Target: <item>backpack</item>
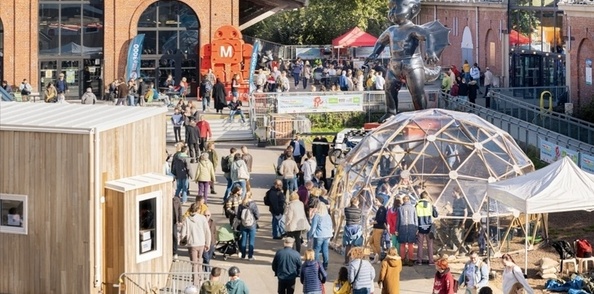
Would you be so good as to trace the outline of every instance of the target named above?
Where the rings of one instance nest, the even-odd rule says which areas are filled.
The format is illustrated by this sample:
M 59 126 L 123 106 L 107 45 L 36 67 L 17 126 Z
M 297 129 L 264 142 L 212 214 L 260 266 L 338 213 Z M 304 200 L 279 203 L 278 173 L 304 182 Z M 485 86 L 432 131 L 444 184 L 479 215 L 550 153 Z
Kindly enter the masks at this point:
M 450 95 L 453 96 L 458 96 L 459 92 L 459 87 L 457 83 L 455 82 L 454 81 L 450 90 Z
M 592 246 L 588 240 L 584 239 L 578 239 L 575 241 L 576 247 L 576 257 L 581 258 L 587 258 L 592 257 Z
M 229 173 L 230 171 L 230 156 L 228 155 L 229 156 L 224 156 L 221 161 L 221 168 L 224 173 Z
M 183 176 L 185 172 L 186 176 L 188 171 L 185 161 L 180 158 L 180 154 L 177 154 L 173 156 L 173 158 L 171 166 L 171 171 L 174 176 Z
M 250 206 L 244 206 L 240 217 L 241 219 L 241 225 L 246 228 L 252 227 L 253 226 L 255 222 L 255 218 L 253 214 L 253 213 L 249 207 Z
M 560 257 L 561 260 L 573 258 L 575 256 L 573 250 L 571 246 L 568 241 L 560 240 L 562 241 L 557 241 L 552 243 L 551 246 L 559 253 Z

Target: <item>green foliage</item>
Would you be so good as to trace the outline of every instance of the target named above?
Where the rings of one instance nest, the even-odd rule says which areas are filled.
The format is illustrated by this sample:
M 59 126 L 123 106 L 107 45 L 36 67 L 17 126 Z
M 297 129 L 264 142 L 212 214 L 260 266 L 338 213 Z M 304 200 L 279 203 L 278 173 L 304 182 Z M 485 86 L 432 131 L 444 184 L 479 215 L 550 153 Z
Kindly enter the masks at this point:
M 312 132 L 337 132 L 345 128 L 362 128 L 365 123 L 377 121 L 384 113 L 371 113 L 371 114 L 359 112 L 343 112 L 341 113 L 335 113 L 313 114 L 307 115 L 307 117 L 311 122 L 312 128 Z
M 528 148 L 524 148 L 526 154 L 533 163 L 536 170 L 540 169 L 548 165 L 549 164 L 545 162 L 540 160 L 540 154 L 538 148 L 531 146 L 526 147 Z
M 244 30 L 244 34 L 286 45 L 319 45 L 330 44 L 333 39 L 356 26 L 378 37 L 389 25 L 387 18 L 388 4 L 387 0 L 350 0 L 346 1 L 324 0 L 310 0 L 309 5 L 299 9 L 278 13 Z
M 589 122 L 594 123 L 594 97 L 593 95 L 592 100 L 589 104 L 582 106 L 581 106 L 577 109 L 576 110 L 574 114 L 575 117 Z

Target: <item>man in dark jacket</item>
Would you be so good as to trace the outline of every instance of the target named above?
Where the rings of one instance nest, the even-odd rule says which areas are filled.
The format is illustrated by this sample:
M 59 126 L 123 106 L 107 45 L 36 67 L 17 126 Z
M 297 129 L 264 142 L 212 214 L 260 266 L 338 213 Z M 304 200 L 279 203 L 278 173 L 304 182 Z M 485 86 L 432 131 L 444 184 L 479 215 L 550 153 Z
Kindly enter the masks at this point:
M 315 158 L 316 158 L 317 168 L 322 170 L 323 172 L 323 176 L 325 179 L 326 175 L 326 159 L 328 155 L 329 151 L 329 149 L 328 140 L 324 137 L 318 135 L 313 141 L 312 147 L 312 151 Z
M 181 225 L 182 215 L 182 208 L 181 201 L 180 197 L 174 196 L 173 199 L 173 215 L 172 213 L 173 219 L 173 254 L 174 260 L 178 260 L 178 225 Z
M 198 128 L 196 128 L 196 123 L 194 119 L 190 117 L 190 123 L 185 125 L 186 131 L 186 142 L 189 149 L 189 154 L 191 159 L 190 163 L 193 163 L 198 160 L 198 158 L 200 155 L 198 146 L 199 144 L 200 136 Z
M 289 147 L 290 145 L 293 149 L 293 154 L 292 154 L 296 163 L 297 163 L 298 167 L 301 166 L 301 160 L 303 156 L 304 156 L 306 152 L 305 147 L 300 140 L 300 139 L 299 135 L 295 135 L 294 139 L 290 142 Z
M 272 215 L 272 229 L 273 239 L 281 239 L 285 233 L 284 222 L 284 213 L 286 200 L 286 196 L 283 192 L 283 184 L 281 180 L 277 178 L 274 185 L 267 191 L 264 199 L 265 205 L 269 206 L 269 210 Z
M 292 248 L 295 241 L 295 239 L 291 237 L 286 237 L 284 240 L 284 248 L 276 252 L 272 264 L 272 269 L 278 279 L 278 294 L 294 294 L 295 282 L 301 271 L 301 258 L 299 253 Z
M 182 197 L 182 204 L 187 203 L 188 187 L 190 174 L 189 166 L 187 160 L 187 146 L 183 146 L 180 151 L 176 153 L 173 157 L 171 170 L 175 177 L 177 185 L 174 197 Z

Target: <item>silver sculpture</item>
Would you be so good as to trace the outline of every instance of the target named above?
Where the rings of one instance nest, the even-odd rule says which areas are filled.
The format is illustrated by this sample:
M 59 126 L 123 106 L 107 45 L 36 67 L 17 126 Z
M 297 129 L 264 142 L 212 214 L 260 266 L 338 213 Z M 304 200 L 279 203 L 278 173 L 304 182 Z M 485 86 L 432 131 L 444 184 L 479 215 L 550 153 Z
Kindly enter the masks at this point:
M 376 60 L 386 46 L 389 46 L 391 55 L 389 67 L 387 72 L 385 88 L 386 104 L 386 114 L 380 119 L 380 123 L 386 121 L 398 113 L 398 93 L 404 80 L 411 95 L 414 106 L 416 110 L 424 109 L 428 106 L 424 86 L 425 82 L 435 81 L 439 76 L 442 68 L 437 65 L 442 52 L 449 43 L 449 34 L 450 30 L 437 21 L 419 25 L 414 24 L 411 20 L 419 14 L 421 6 L 420 0 L 390 0 L 388 18 L 393 24 L 381 34 L 376 43 L 372 53 L 368 58 L 365 63 Z M 420 41 L 425 41 L 425 58 L 422 57 L 420 45 Z

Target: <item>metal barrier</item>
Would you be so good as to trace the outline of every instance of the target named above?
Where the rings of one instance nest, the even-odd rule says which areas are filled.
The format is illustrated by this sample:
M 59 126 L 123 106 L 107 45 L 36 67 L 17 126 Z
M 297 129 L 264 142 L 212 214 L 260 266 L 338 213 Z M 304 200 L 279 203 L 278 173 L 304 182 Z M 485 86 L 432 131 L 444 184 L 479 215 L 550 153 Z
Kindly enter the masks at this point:
M 582 152 L 588 154 L 594 154 L 594 146 L 556 132 L 492 109 L 488 109 L 484 107 L 464 101 L 446 94 L 440 95 L 439 108 L 454 109 L 461 111 L 473 113 L 485 119 L 494 125 L 507 132 L 518 142 L 526 146 L 532 146 L 539 149 L 539 137 L 545 138 L 550 142 L 578 152 Z
M 535 105 L 538 105 L 539 99 L 544 92 L 549 92 L 553 97 L 555 102 L 560 103 L 558 102 L 564 103 L 563 102 L 567 101 L 568 90 L 568 86 L 544 86 L 542 87 L 521 87 L 499 88 L 491 88 L 494 92 L 502 94 L 520 101 Z
M 493 96 L 491 105 L 491 109 L 514 117 L 526 122 L 533 124 L 591 145 L 594 145 L 594 124 L 587 121 L 581 120 L 565 114 L 547 110 L 548 107 L 545 103 L 542 108 L 538 106 L 504 94 L 498 89 L 493 89 Z
M 196 285 L 199 289 L 203 282 L 209 280 L 210 276 L 210 272 L 201 272 L 195 273 L 191 271 L 177 271 L 181 269 L 173 267 L 171 272 L 124 273 L 119 276 L 119 284 L 113 286 L 118 289 L 118 293 L 135 294 L 158 293 L 176 293 L 174 294 L 184 293 L 185 288 L 194 284 L 192 279 L 196 274 L 200 281 Z M 222 270 L 219 279 L 224 284 L 228 279 L 227 269 L 221 268 Z M 190 264 L 183 267 L 191 267 L 191 262 L 183 261 L 178 261 L 174 263 Z

